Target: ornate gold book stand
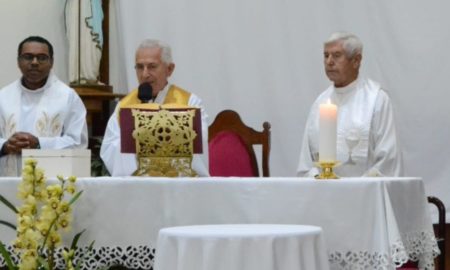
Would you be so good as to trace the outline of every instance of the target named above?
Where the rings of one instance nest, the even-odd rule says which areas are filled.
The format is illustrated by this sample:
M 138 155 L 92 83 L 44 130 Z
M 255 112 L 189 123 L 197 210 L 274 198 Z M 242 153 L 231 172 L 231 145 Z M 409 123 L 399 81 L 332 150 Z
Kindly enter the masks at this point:
M 132 115 L 134 119 L 134 130 L 132 134 L 136 144 L 136 153 L 138 164 L 138 168 L 132 175 L 137 176 L 183 177 L 188 177 L 197 176 L 197 174 L 192 168 L 192 159 L 194 151 L 194 139 L 198 136 L 194 129 L 194 122 L 195 110 L 193 109 L 174 111 L 164 110 L 148 111 L 136 109 L 132 109 Z

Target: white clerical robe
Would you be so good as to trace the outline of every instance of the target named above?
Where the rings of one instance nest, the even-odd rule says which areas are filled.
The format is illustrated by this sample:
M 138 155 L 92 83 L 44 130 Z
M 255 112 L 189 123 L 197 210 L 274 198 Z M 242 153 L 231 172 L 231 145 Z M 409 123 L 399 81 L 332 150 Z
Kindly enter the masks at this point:
M 109 119 L 101 147 L 100 155 L 108 170 L 112 176 L 130 176 L 137 168 L 137 159 L 135 154 L 131 153 L 121 153 L 121 147 L 120 128 L 118 118 L 118 112 L 119 106 L 116 106 L 115 110 Z M 208 116 L 202 104 L 202 100 L 196 95 L 191 93 L 188 103 L 189 106 L 193 106 L 201 108 L 202 139 L 203 147 L 203 154 L 193 154 L 192 167 L 200 176 L 209 176 L 208 161 L 208 127 L 207 118 Z M 168 84 L 163 90 L 159 92 L 154 102 L 161 104 L 163 103 L 168 92 L 170 85 Z
M 0 90 L 0 149 L 8 138 L 16 132 L 27 132 L 32 134 L 38 138 L 41 149 L 87 148 L 88 140 L 88 135 L 86 119 L 86 108 L 77 93 L 61 81 L 55 75 L 50 74 L 45 85 L 41 88 L 34 90 L 30 90 L 24 87 L 19 79 Z M 0 157 L 0 176 L 19 176 L 21 173 L 21 155 L 4 155 Z
M 361 78 L 342 88 L 331 86 L 318 97 L 312 106 L 307 122 L 304 134 L 297 175 L 311 177 L 319 174 L 319 170 L 314 163 L 318 161 L 319 145 L 319 105 L 325 103 L 329 100 L 338 106 L 337 127 L 337 159 L 341 164 L 335 170 L 338 175 L 347 177 L 358 176 L 403 176 L 402 156 L 398 144 L 392 107 L 388 95 L 383 91 L 378 83 L 368 79 Z

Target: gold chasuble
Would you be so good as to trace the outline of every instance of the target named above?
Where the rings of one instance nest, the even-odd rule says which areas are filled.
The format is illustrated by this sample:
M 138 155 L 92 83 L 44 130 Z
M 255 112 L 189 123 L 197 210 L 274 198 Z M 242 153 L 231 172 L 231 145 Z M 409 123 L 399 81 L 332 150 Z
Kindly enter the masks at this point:
M 132 174 L 136 176 L 164 176 L 168 177 L 187 176 L 197 176 L 197 174 L 192 168 L 192 159 L 194 151 L 194 139 L 198 136 L 194 129 L 194 120 L 196 108 L 188 106 L 189 99 L 192 94 L 174 85 L 171 85 L 162 104 L 154 103 L 141 103 L 138 97 L 138 89 L 134 90 L 119 102 L 119 116 L 125 117 L 121 125 L 121 129 L 125 129 L 128 122 L 126 115 L 128 110 L 128 115 L 134 119 L 134 129 L 132 132 L 132 136 L 135 142 L 135 147 L 138 164 L 138 169 Z
M 170 105 L 168 104 L 175 105 L 183 105 L 187 106 L 188 104 L 191 93 L 175 85 L 171 85 L 165 98 L 163 102 L 164 105 Z M 135 89 L 120 101 L 119 107 L 120 109 L 125 108 L 149 108 L 149 104 L 142 104 L 138 97 L 138 89 Z

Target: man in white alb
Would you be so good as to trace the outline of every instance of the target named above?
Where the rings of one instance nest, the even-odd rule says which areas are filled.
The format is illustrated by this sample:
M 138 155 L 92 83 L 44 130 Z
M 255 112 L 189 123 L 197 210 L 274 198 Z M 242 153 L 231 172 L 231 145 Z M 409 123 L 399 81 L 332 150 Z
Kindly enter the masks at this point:
M 325 103 L 329 100 L 338 106 L 337 127 L 337 159 L 342 164 L 334 169 L 338 175 L 347 177 L 358 176 L 403 176 L 403 167 L 401 154 L 398 144 L 392 107 L 389 97 L 377 82 L 358 76 L 362 57 L 362 44 L 358 37 L 350 33 L 338 32 L 331 35 L 324 45 L 324 62 L 326 75 L 334 83 L 318 97 L 312 106 L 305 129 L 299 163 L 297 171 L 298 176 L 312 177 L 319 174 L 319 169 L 315 166 L 314 162 L 318 161 L 319 145 L 319 105 Z
M 21 172 L 21 155 L 22 149 L 32 148 L 53 149 L 76 148 L 87 148 L 88 134 L 86 120 L 86 109 L 77 93 L 57 78 L 51 71 L 53 64 L 53 46 L 45 39 L 38 36 L 31 36 L 22 41 L 18 48 L 18 64 L 22 77 L 0 90 L 0 176 L 19 176 Z
M 152 99 L 154 103 L 165 104 L 172 103 L 197 107 L 201 109 L 202 136 L 203 144 L 203 154 L 194 154 L 192 162 L 192 168 L 196 171 L 199 176 L 209 176 L 208 165 L 208 132 L 207 115 L 199 97 L 173 84 L 169 84 L 168 79 L 174 71 L 175 65 L 172 60 L 171 49 L 167 44 L 157 40 L 147 39 L 142 42 L 136 50 L 135 67 L 137 77 L 139 84 L 146 83 L 150 83 L 152 90 Z M 120 128 L 118 118 L 118 113 L 119 109 L 128 105 L 137 104 L 141 103 L 138 97 L 138 91 L 136 88 L 120 101 L 108 122 L 101 148 L 100 155 L 108 170 L 112 176 L 130 176 L 137 168 L 137 159 L 135 154 L 125 153 L 121 153 L 121 141 Z

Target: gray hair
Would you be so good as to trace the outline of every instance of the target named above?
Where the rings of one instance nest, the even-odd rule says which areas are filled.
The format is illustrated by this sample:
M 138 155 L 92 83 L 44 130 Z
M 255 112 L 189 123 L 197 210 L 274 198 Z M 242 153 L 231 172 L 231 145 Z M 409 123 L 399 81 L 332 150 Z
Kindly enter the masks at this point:
M 160 48 L 162 51 L 161 55 L 161 59 L 164 63 L 169 64 L 173 63 L 171 49 L 169 45 L 161 41 L 154 39 L 144 39 L 140 44 L 137 49 L 137 50 L 145 48 Z
M 358 54 L 362 54 L 363 45 L 361 41 L 356 35 L 346 32 L 336 32 L 332 34 L 331 35 L 328 40 L 323 44 L 326 45 L 332 44 L 337 42 L 341 42 L 344 49 L 348 58 L 352 58 L 354 56 Z

